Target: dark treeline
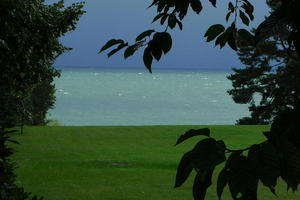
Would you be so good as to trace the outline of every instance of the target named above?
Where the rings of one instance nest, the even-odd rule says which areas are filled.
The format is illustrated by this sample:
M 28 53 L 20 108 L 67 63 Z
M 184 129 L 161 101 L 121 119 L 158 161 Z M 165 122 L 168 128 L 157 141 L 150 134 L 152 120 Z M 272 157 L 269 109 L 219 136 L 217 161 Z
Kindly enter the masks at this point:
M 14 173 L 14 165 L 10 158 L 14 151 L 7 143 L 15 141 L 10 139 L 10 134 L 15 132 L 12 128 L 19 123 L 23 121 L 29 124 L 44 124 L 46 111 L 53 105 L 55 99 L 54 92 L 53 79 L 59 75 L 58 71 L 51 66 L 56 58 L 68 49 L 60 44 L 58 39 L 66 33 L 75 29 L 76 22 L 83 13 L 82 8 L 83 4 L 74 4 L 69 7 L 65 7 L 63 0 L 53 5 L 46 5 L 44 1 L 40 0 L 29 0 L 25 1 L 15 0 L 0 0 L 0 11 L 1 15 L 0 22 L 0 64 L 1 68 L 0 79 L 0 200 L 13 200 L 40 199 L 36 196 L 32 196 L 21 187 L 16 184 L 16 177 Z

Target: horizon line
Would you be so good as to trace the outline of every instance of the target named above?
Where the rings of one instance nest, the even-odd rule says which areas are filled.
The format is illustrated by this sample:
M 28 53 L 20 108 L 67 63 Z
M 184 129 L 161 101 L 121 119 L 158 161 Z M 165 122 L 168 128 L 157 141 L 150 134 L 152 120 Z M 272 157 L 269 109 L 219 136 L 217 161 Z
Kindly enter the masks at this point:
M 53 65 L 53 67 L 58 68 L 93 68 L 118 70 L 121 69 L 147 69 L 143 66 L 122 66 L 89 66 L 71 65 Z M 206 67 L 182 67 L 174 66 L 176 67 L 167 66 L 169 67 L 166 66 L 162 67 L 157 67 L 152 69 L 155 70 L 209 70 L 228 71 L 232 71 L 232 69 L 221 68 L 217 68 L 211 67 L 212 68 Z

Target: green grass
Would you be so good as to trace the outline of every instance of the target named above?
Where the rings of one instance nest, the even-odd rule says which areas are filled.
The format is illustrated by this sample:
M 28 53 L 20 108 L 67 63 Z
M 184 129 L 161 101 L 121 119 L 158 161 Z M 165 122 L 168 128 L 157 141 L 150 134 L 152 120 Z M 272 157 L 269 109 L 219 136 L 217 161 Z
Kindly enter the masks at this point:
M 192 148 L 200 137 L 191 139 L 176 147 L 174 145 L 179 135 L 191 128 L 200 128 L 200 126 L 164 126 L 122 127 L 54 127 L 26 127 L 23 135 L 13 136 L 22 144 L 13 146 L 18 150 L 13 159 L 20 166 L 17 170 L 18 179 L 25 189 L 35 194 L 42 195 L 49 200 L 185 200 L 192 199 L 191 190 L 192 181 L 191 177 L 181 188 L 173 189 L 175 175 L 178 162 L 183 153 Z M 261 132 L 269 128 L 266 126 L 209 126 L 212 131 L 212 135 L 219 139 L 223 139 L 229 148 L 242 148 L 252 144 L 261 142 L 264 138 Z M 262 186 L 259 190 L 260 200 L 299 200 L 300 193 L 286 192 L 286 186 L 281 181 L 277 189 L 279 197 L 273 196 L 270 191 Z M 208 200 L 217 200 L 215 186 L 208 190 Z M 224 195 L 224 200 L 231 199 L 227 190 Z M 213 179 L 213 186 L 216 182 L 216 174 Z

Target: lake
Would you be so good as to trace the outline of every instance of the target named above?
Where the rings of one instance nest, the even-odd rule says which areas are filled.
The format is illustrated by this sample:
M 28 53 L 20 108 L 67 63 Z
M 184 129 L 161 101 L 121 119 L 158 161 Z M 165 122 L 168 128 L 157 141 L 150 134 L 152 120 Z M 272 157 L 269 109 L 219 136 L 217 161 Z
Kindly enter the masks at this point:
M 228 95 L 226 91 L 231 88 L 231 82 L 225 78 L 231 71 L 213 70 L 173 70 L 157 69 L 151 74 L 146 71 L 143 66 L 139 69 L 117 69 L 82 67 L 64 67 L 62 71 L 61 77 L 55 80 L 56 90 L 56 101 L 55 108 L 49 111 L 48 119 L 58 120 L 63 125 L 79 126 L 84 125 L 194 125 L 235 124 L 236 120 L 249 115 L 247 105 L 240 105 L 233 102 L 232 98 Z

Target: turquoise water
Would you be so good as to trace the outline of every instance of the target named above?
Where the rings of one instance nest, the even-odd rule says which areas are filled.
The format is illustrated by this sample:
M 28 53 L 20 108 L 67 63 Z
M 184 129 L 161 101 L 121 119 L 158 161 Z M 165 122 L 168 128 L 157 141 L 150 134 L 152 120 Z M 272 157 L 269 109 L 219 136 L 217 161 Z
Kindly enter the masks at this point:
M 231 72 L 225 71 L 191 70 L 155 70 L 153 74 L 148 73 L 141 66 L 141 69 L 130 70 L 89 68 L 63 68 L 61 77 L 55 80 L 57 101 L 54 109 L 50 110 L 48 118 L 57 120 L 64 125 L 190 125 L 233 124 L 241 117 L 249 115 L 247 106 L 235 104 L 226 91 L 231 88 L 231 82 L 225 78 Z

